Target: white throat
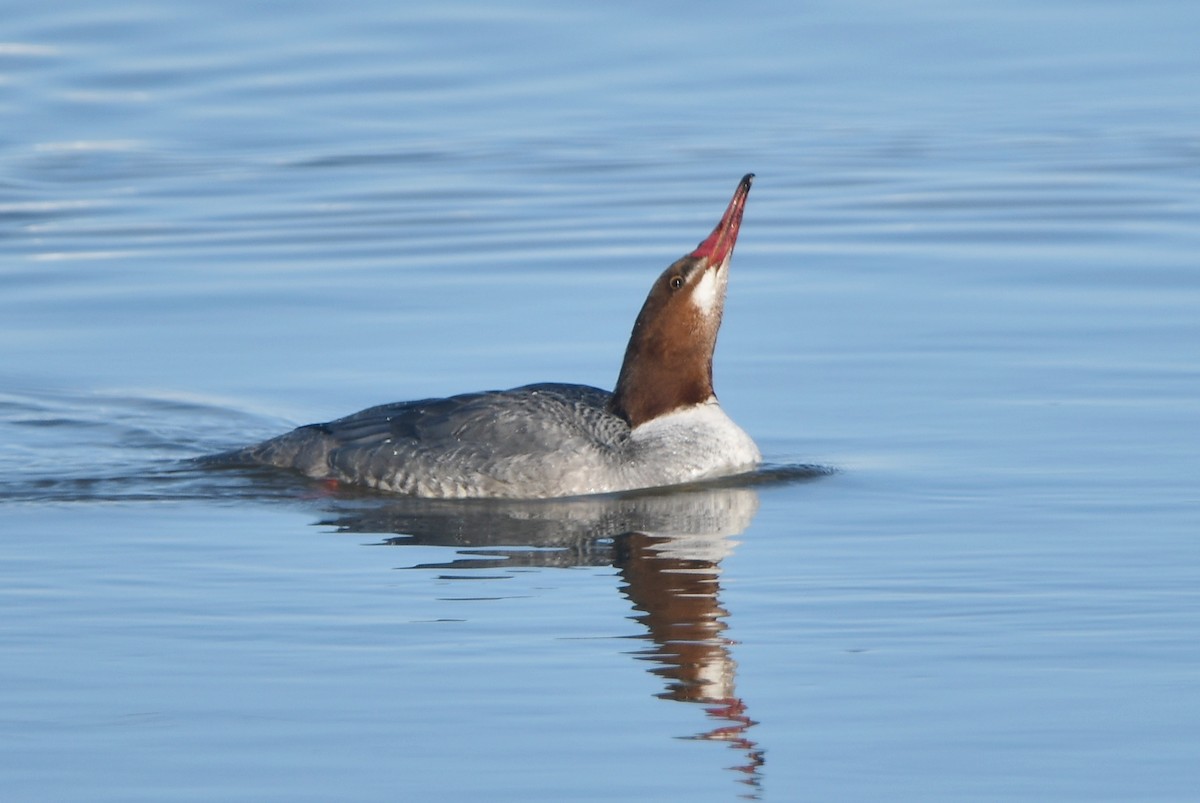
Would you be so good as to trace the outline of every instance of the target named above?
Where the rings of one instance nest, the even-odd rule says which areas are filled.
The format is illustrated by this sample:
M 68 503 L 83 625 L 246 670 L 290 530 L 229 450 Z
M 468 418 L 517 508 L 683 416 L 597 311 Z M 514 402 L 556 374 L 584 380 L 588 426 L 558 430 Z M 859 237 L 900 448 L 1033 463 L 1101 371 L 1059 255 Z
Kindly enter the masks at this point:
M 727 284 L 727 271 L 723 264 L 719 269 L 706 269 L 691 293 L 691 301 L 704 316 L 710 317 L 719 313 Z

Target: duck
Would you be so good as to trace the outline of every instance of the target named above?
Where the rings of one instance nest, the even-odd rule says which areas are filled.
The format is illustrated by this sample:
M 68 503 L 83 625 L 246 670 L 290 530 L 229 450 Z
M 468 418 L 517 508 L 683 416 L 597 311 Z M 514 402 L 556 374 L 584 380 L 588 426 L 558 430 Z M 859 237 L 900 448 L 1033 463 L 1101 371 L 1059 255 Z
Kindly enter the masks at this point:
M 763 461 L 756 443 L 723 410 L 713 389 L 713 356 L 724 310 L 731 261 L 754 174 L 743 176 L 717 225 L 697 247 L 668 266 L 653 283 L 633 326 L 613 391 L 580 384 L 545 382 L 510 388 L 383 404 L 328 422 L 305 425 L 268 440 L 208 458 L 210 465 L 287 468 L 313 478 L 415 497 L 537 499 L 592 495 L 693 483 L 751 472 Z

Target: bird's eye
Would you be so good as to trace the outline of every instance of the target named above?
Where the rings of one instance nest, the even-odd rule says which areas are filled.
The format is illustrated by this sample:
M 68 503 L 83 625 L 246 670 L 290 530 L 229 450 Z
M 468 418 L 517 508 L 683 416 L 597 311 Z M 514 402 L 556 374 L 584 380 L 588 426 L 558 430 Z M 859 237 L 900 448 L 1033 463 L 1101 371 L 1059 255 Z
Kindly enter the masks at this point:
M 669 285 L 671 289 L 676 290 L 683 286 L 684 282 L 683 276 L 676 275 L 671 277 L 669 281 Z

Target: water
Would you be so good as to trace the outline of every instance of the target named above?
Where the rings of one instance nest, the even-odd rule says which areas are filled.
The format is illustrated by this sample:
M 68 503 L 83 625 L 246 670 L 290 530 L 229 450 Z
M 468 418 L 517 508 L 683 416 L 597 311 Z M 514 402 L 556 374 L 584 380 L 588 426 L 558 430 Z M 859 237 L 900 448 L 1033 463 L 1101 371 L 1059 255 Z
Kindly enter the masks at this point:
M 0 784 L 6 800 L 387 800 L 1190 799 L 1200 782 L 1200 573 L 1198 451 L 1200 376 L 1198 13 L 1190 4 L 743 4 L 736 11 L 682 4 L 566 9 L 554 4 L 122 4 L 0 6 L 0 602 Z M 816 463 L 835 473 L 570 503 L 444 504 L 338 491 L 274 473 L 196 472 L 185 459 L 387 401 L 549 380 L 612 386 L 628 330 L 652 278 L 710 230 L 740 175 L 758 173 L 739 244 L 715 372 L 722 403 L 777 467 Z

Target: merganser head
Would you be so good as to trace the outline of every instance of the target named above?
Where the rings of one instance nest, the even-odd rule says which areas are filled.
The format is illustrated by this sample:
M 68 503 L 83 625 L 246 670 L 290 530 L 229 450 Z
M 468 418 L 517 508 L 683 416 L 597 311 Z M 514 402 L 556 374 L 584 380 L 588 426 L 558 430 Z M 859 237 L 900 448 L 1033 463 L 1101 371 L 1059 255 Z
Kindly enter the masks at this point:
M 715 397 L 712 382 L 712 359 L 723 311 L 728 279 L 728 268 L 741 223 L 745 204 L 754 174 L 743 176 L 719 224 L 697 248 L 668 267 L 653 285 L 635 323 L 609 409 L 626 420 L 632 428 L 676 409 L 705 402 Z

